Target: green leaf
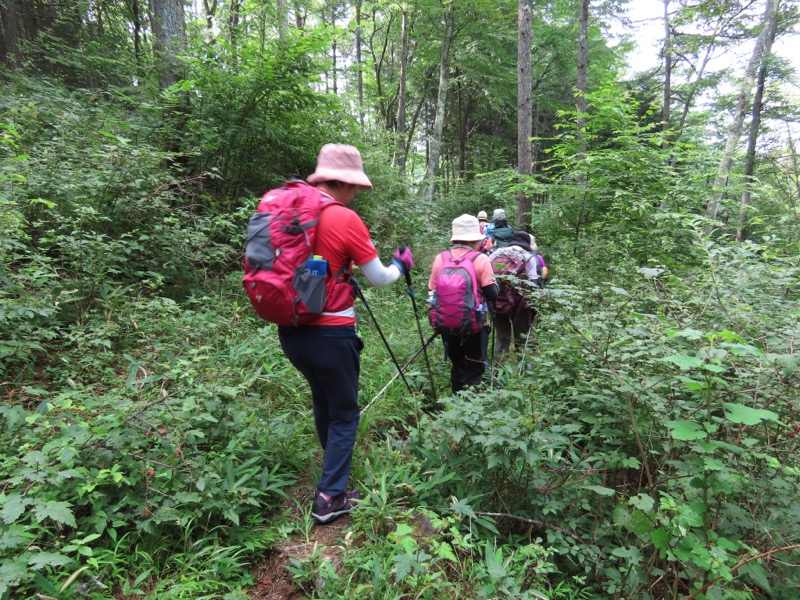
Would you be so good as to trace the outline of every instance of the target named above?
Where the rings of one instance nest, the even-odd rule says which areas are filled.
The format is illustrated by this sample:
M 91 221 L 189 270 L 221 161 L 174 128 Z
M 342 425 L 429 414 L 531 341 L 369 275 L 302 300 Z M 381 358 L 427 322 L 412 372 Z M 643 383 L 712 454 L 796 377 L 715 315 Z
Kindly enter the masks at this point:
M 76 527 L 75 517 L 70 509 L 70 505 L 68 502 L 52 501 L 42 502 L 37 500 L 34 504 L 34 518 L 36 522 L 42 522 L 44 519 L 49 518 L 57 522 L 63 523 L 71 527 Z
M 70 558 L 59 553 L 45 552 L 39 552 L 31 557 L 28 561 L 28 565 L 32 567 L 35 571 L 45 566 L 62 566 L 71 562 Z
M 659 527 L 659 528 L 653 531 L 650 536 L 653 543 L 655 547 L 660 549 L 665 547 L 669 539 L 669 534 L 663 527 Z
M 702 338 L 704 334 L 700 331 L 689 328 L 679 331 L 671 331 L 668 333 L 668 337 L 681 337 L 688 340 L 697 340 Z
M 771 411 L 763 409 L 757 409 L 738 404 L 729 403 L 725 403 L 726 411 L 725 415 L 727 419 L 734 423 L 738 423 L 746 425 L 755 425 L 764 420 L 779 422 L 778 415 Z
M 443 542 L 439 544 L 436 550 L 436 555 L 442 558 L 449 560 L 454 563 L 457 563 L 458 561 L 451 546 L 448 542 Z
M 610 488 L 594 485 L 584 486 L 584 489 L 590 490 L 602 496 L 613 496 L 616 492 L 616 490 Z
M 703 363 L 703 360 L 695 356 L 681 355 L 674 355 L 660 359 L 663 362 L 670 362 L 685 370 L 702 367 Z
M 668 421 L 665 423 L 667 427 L 671 429 L 671 435 L 674 439 L 687 441 L 706 438 L 708 433 L 698 424 L 690 421 L 678 420 L 680 421 Z
M 0 519 L 2 519 L 4 523 L 9 524 L 13 523 L 25 512 L 25 508 L 32 502 L 18 494 L 10 494 L 5 500 L 1 509 L 0 510 Z
M 655 500 L 647 494 L 643 493 L 640 493 L 630 499 L 628 503 L 633 506 L 645 512 L 651 512 L 653 509 L 655 504 Z
M 770 593 L 771 588 L 769 581 L 770 577 L 768 573 L 760 563 L 756 562 L 751 562 L 741 567 L 740 572 L 742 574 L 749 577 L 757 586 Z

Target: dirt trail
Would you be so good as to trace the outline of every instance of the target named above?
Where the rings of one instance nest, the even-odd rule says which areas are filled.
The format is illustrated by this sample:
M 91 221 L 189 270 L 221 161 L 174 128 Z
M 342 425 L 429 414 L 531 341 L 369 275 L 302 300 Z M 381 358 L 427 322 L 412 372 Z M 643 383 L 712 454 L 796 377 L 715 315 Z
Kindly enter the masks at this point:
M 307 538 L 302 531 L 295 532 L 292 538 L 284 540 L 264 561 L 256 566 L 253 571 L 256 580 L 248 596 L 253 600 L 296 600 L 308 597 L 299 586 L 294 583 L 292 574 L 286 569 L 292 559 L 304 560 L 311 556 L 316 548 L 324 548 L 322 555 L 336 565 L 341 560 L 343 540 L 352 523 L 352 519 L 346 515 L 327 525 L 313 525 Z M 294 485 L 288 493 L 289 498 L 283 501 L 282 508 L 291 510 L 292 518 L 302 522 L 305 518 L 295 499 L 307 498 L 310 503 L 313 494 L 314 486 L 308 482 Z

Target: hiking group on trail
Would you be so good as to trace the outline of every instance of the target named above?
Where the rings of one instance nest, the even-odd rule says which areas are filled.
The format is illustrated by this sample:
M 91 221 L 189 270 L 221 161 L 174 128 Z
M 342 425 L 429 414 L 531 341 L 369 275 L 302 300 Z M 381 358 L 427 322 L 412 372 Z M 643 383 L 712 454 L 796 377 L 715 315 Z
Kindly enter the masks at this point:
M 310 385 L 316 433 L 323 450 L 322 469 L 312 503 L 312 516 L 318 523 L 327 524 L 354 509 L 361 495 L 347 488 L 359 421 L 358 382 L 363 344 L 356 331 L 355 293 L 366 301 L 351 273 L 355 263 L 373 287 L 385 287 L 405 276 L 413 302 L 410 274 L 415 262 L 408 246 L 397 247 L 388 266 L 382 264 L 367 227 L 358 214 L 348 206 L 361 190 L 373 187 L 362 166 L 361 155 L 354 146 L 326 143 L 319 152 L 316 169 L 305 181 L 295 180 L 265 194 L 248 224 L 243 285 L 259 317 L 277 324 L 282 352 Z M 453 220 L 449 248 L 436 256 L 428 283 L 430 323 L 443 340 L 451 366 L 450 382 L 453 393 L 481 387 L 488 364 L 489 315 L 493 313 L 500 357 L 509 352 L 512 338 L 520 345 L 524 333 L 527 339 L 536 316 L 514 279 L 526 280 L 542 287 L 547 274 L 533 236 L 509 227 L 504 209 L 496 209 L 490 224 L 484 211 L 475 216 L 464 214 Z M 384 339 L 401 376 L 403 371 Z

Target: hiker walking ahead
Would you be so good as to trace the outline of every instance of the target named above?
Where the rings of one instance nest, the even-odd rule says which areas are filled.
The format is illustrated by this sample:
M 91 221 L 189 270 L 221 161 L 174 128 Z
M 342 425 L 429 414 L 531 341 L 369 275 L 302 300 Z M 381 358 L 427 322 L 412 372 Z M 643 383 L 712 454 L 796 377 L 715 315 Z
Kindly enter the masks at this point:
M 488 217 L 486 211 L 482 210 L 478 212 L 477 216 L 479 223 L 481 232 L 484 236 L 487 235 L 487 229 L 489 225 Z
M 517 347 L 523 346 L 535 315 L 534 311 L 511 280 L 501 279 L 499 283 L 499 292 L 495 304 L 494 325 L 497 345 L 496 350 L 499 361 L 510 349 L 512 336 Z M 524 231 L 517 231 L 512 234 L 509 247 L 496 249 L 489 257 L 495 275 L 508 275 L 509 279 L 514 278 L 531 281 L 541 286 L 540 260 L 537 254 L 537 248 L 534 238 Z
M 492 218 L 492 225 L 488 231 L 489 234 L 492 238 L 496 247 L 498 248 L 507 247 L 510 243 L 513 233 L 513 229 L 508 224 L 505 211 L 504 209 L 495 209 Z
M 320 213 L 315 253 L 328 262 L 328 274 L 344 274 L 342 285 L 332 285 L 322 313 L 308 324 L 298 327 L 278 327 L 279 337 L 283 352 L 310 384 L 314 418 L 319 441 L 324 451 L 322 470 L 313 502 L 312 515 L 319 523 L 328 523 L 351 511 L 360 497 L 357 492 L 346 492 L 359 420 L 358 381 L 363 343 L 356 335 L 356 318 L 353 286 L 347 283 L 355 262 L 371 285 L 381 287 L 391 284 L 414 265 L 410 249 L 396 250 L 390 266 L 386 267 L 381 263 L 366 226 L 358 215 L 347 206 L 361 190 L 371 188 L 372 184 L 364 172 L 359 151 L 353 145 L 325 144 L 320 151 L 316 171 L 306 180 L 320 190 L 322 199 L 337 201 Z
M 428 287 L 435 295 L 434 306 L 431 311 L 431 323 L 443 337 L 451 364 L 451 388 L 454 393 L 469 387 L 476 387 L 480 385 L 486 367 L 483 356 L 482 340 L 486 337 L 485 317 L 487 300 L 494 301 L 498 292 L 488 257 L 475 249 L 477 244 L 483 238 L 477 217 L 465 214 L 452 221 L 451 249 L 438 254 L 434 261 Z

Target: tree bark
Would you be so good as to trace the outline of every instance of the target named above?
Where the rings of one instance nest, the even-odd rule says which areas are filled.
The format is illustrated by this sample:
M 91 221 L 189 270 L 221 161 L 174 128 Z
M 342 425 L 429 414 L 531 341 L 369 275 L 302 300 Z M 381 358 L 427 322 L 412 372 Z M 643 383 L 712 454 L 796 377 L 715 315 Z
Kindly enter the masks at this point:
M 183 51 L 185 40 L 182 0 L 151 0 L 152 25 L 156 40 L 155 47 L 159 76 L 160 89 L 164 89 L 174 84 L 181 79 L 178 55 Z
M 131 10 L 134 39 L 134 53 L 137 73 L 137 77 L 141 77 L 143 73 L 142 40 L 142 25 L 139 0 L 131 0 Z
M 517 100 L 518 112 L 517 135 L 518 159 L 518 171 L 522 180 L 531 175 L 533 154 L 532 143 L 532 64 L 532 11 L 531 0 L 518 0 L 518 96 Z M 519 190 L 517 197 L 517 205 L 518 221 L 520 229 L 529 229 L 530 223 L 531 197 L 523 190 Z
M 19 14 L 17 4 L 17 0 L 3 0 L 0 3 L 0 19 L 2 20 L 3 32 L 2 61 L 9 69 L 13 70 L 18 68 L 21 63 L 19 40 Z
M 424 199 L 430 203 L 433 199 L 441 152 L 441 145 L 443 134 L 445 114 L 449 84 L 449 66 L 450 50 L 455 33 L 455 2 L 450 2 L 445 18 L 445 33 L 442 45 L 440 61 L 440 74 L 435 117 L 432 134 L 429 141 L 429 153 L 422 188 Z
M 397 133 L 397 166 L 401 175 L 405 175 L 406 163 L 406 145 L 405 141 L 406 131 L 406 106 L 407 84 L 407 72 L 409 48 L 408 45 L 408 7 L 404 4 L 402 8 L 401 35 L 400 76 L 399 84 L 396 133 Z
M 362 25 L 361 16 L 362 0 L 357 0 L 356 5 L 356 34 L 355 45 L 357 76 L 358 108 L 359 106 L 359 123 L 362 129 L 364 128 L 364 87 L 362 57 Z
M 705 229 L 705 236 L 711 233 L 713 223 L 716 219 L 720 204 L 731 168 L 735 151 L 741 134 L 746 110 L 749 103 L 752 88 L 756 75 L 757 70 L 762 61 L 769 37 L 774 37 L 773 29 L 777 18 L 779 0 L 767 0 L 760 33 L 757 39 L 754 50 L 745 72 L 744 79 L 741 86 L 734 115 L 734 120 L 729 133 L 718 169 L 718 173 L 714 182 L 712 196 L 707 205 L 707 213 L 708 223 Z
M 767 70 L 767 59 L 775 38 L 777 18 L 770 25 L 770 30 L 761 59 L 752 110 L 752 115 L 746 155 L 742 196 L 740 202 L 739 226 L 737 232 L 737 240 L 741 242 L 745 241 L 748 222 L 748 215 L 751 197 L 751 189 L 755 167 L 755 155 L 761 120 L 761 114 L 763 106 L 763 99 Z
M 581 157 L 586 149 L 586 130 L 587 97 L 586 99 L 587 85 L 588 43 L 588 30 L 589 0 L 580 0 L 579 13 L 579 23 L 578 56 L 576 90 L 577 130 L 576 139 L 578 143 L 578 152 Z
M 668 134 L 670 126 L 671 90 L 672 56 L 672 39 L 671 28 L 669 18 L 669 0 L 663 0 L 664 12 L 664 28 L 665 32 L 664 53 L 664 86 L 662 116 L 662 130 L 663 134 L 661 149 L 667 149 L 669 145 Z
M 283 41 L 287 27 L 288 8 L 287 10 L 287 0 L 277 0 L 277 26 L 279 39 Z

